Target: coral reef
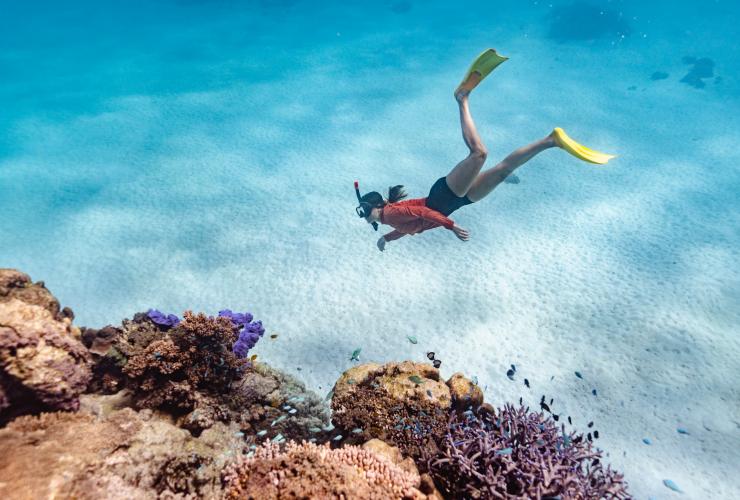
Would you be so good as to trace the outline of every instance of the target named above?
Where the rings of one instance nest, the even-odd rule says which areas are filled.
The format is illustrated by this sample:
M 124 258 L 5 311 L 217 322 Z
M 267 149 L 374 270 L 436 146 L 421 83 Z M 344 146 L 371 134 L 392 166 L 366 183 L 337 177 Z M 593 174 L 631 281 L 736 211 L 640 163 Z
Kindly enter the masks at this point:
M 526 408 L 508 405 L 494 413 L 469 411 L 460 416 L 452 414 L 441 455 L 428 457 L 429 470 L 437 485 L 448 495 L 470 498 L 536 498 L 551 497 L 593 499 L 622 499 L 629 498 L 622 476 L 601 463 L 601 452 L 593 449 L 591 443 L 575 433 L 565 434 L 564 426 L 559 429 L 551 419 L 545 419 L 542 413 L 531 412 Z
M 28 276 L 15 270 L 0 270 L 0 425 L 10 422 L 0 430 L 0 498 L 252 498 L 405 498 L 442 500 L 434 482 L 452 498 L 629 498 L 621 474 L 601 465 L 601 453 L 580 435 L 568 434 L 542 415 L 508 405 L 499 410 L 484 402 L 481 388 L 458 372 L 442 381 L 433 352 L 426 355 L 435 365 L 410 362 L 359 365 L 345 372 L 333 387 L 330 413 L 326 401 L 306 389 L 299 380 L 246 356 L 266 330 L 251 314 L 222 310 L 217 317 L 185 311 L 183 319 L 153 310 L 123 320 L 120 327 L 75 328 L 71 309 L 63 309 L 41 282 L 33 284 Z
M 353 498 L 374 499 L 403 498 L 424 499 L 428 497 L 418 489 L 422 482 L 418 472 L 403 469 L 384 456 L 356 446 L 347 446 L 333 450 L 327 445 L 317 445 L 305 442 L 298 444 L 292 440 L 282 446 L 272 442 L 265 443 L 247 457 L 242 457 L 235 463 L 227 468 L 224 477 L 226 485 L 226 497 L 231 499 L 250 498 L 268 499 L 289 498 Z
M 394 444 L 405 454 L 417 459 L 426 454 L 435 454 L 438 450 L 438 444 L 447 431 L 448 413 L 455 408 L 463 409 L 479 405 L 482 401 L 482 391 L 458 373 L 450 379 L 450 385 L 440 380 L 439 370 L 431 365 L 407 361 L 382 365 L 370 363 L 356 366 L 346 371 L 335 384 L 332 400 L 332 421 L 347 439 L 349 444 L 375 438 Z
M 53 410 L 76 410 L 79 404 L 78 397 L 84 391 L 91 376 L 88 352 L 80 341 L 80 331 L 71 324 L 72 313 L 60 313 L 58 301 L 40 283 L 32 284 L 27 275 L 11 270 L 0 270 L 0 425 L 17 415 Z
M 221 496 L 220 474 L 226 464 L 245 451 L 248 444 L 233 427 L 218 425 L 196 438 L 175 426 L 163 415 L 157 415 L 150 410 L 134 411 L 130 407 L 94 416 L 86 413 L 52 413 L 18 418 L 0 431 L 0 498 L 105 498 L 110 499 L 171 497 L 176 494 L 188 494 L 211 498 Z M 105 408 L 105 403 L 89 401 L 82 404 L 87 408 Z M 100 396 L 83 396 L 95 399 Z

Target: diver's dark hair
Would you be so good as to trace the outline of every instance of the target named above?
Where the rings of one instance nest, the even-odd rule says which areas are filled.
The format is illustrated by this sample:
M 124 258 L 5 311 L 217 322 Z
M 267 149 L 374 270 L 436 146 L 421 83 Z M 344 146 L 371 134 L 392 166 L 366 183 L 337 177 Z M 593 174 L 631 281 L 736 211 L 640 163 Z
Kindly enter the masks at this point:
M 361 200 L 368 203 L 373 207 L 382 208 L 387 204 L 397 202 L 408 196 L 404 191 L 402 185 L 395 185 L 397 186 L 389 187 L 388 198 L 384 199 L 380 193 L 373 191 L 367 193 L 361 197 Z

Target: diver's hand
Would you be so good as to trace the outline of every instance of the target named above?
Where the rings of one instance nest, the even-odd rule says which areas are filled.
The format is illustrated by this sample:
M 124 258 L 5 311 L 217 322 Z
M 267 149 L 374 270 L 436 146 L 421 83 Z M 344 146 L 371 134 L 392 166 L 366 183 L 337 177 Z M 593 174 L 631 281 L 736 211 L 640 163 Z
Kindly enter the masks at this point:
M 384 251 L 386 243 L 386 241 L 384 237 L 382 237 L 378 240 L 377 245 L 380 251 Z
M 459 239 L 463 241 L 467 241 L 469 239 L 469 235 L 468 231 L 456 225 L 454 225 L 452 229 L 452 230 Z

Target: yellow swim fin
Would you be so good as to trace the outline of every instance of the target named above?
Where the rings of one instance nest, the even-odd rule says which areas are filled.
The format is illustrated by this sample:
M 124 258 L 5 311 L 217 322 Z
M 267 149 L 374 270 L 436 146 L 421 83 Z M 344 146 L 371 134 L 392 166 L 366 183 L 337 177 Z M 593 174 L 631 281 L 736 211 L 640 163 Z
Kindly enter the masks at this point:
M 569 137 L 562 128 L 557 127 L 552 131 L 554 132 L 557 145 L 579 159 L 592 163 L 599 164 L 605 164 L 611 159 L 617 156 L 596 151 L 589 148 L 578 143 Z
M 456 93 L 461 90 L 468 92 L 472 91 L 479 83 L 499 65 L 508 59 L 508 57 L 500 56 L 495 49 L 489 48 L 484 51 L 474 60 L 457 89 Z M 473 72 L 479 73 L 480 78 L 470 78 Z

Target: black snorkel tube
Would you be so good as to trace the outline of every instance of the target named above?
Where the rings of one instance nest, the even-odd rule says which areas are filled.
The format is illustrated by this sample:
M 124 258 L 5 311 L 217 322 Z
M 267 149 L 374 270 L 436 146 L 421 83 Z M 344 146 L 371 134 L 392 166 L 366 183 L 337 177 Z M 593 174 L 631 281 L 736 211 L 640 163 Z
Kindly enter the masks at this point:
M 356 212 L 361 218 L 365 218 L 369 216 L 373 207 L 370 203 L 364 202 L 361 197 L 359 189 L 359 182 L 354 180 L 354 185 L 356 194 L 359 204 L 356 208 Z M 372 226 L 376 232 L 378 230 L 378 226 L 377 222 L 371 222 Z

